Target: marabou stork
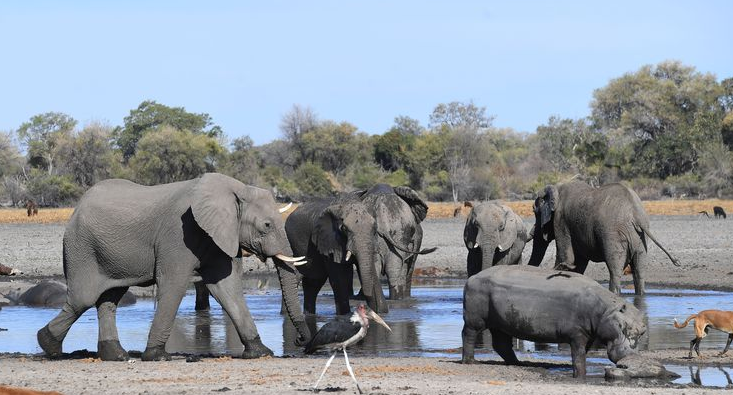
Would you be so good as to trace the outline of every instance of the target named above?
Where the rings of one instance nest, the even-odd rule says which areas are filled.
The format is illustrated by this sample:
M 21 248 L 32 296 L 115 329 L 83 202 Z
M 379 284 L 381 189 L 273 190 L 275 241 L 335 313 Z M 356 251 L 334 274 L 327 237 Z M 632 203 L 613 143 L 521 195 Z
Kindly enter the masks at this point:
M 367 310 L 365 306 L 360 304 L 348 321 L 342 318 L 331 321 L 322 326 L 312 338 L 305 346 L 305 353 L 310 354 L 321 348 L 325 348 L 333 352 L 326 364 L 323 371 L 314 386 L 312 391 L 317 392 L 317 387 L 333 360 L 336 354 L 339 350 L 343 351 L 347 369 L 351 377 L 354 381 L 360 394 L 362 393 L 349 362 L 346 350 L 346 347 L 350 346 L 358 342 L 365 337 L 369 326 L 369 319 L 373 320 L 384 327 L 391 332 L 391 328 L 372 310 Z

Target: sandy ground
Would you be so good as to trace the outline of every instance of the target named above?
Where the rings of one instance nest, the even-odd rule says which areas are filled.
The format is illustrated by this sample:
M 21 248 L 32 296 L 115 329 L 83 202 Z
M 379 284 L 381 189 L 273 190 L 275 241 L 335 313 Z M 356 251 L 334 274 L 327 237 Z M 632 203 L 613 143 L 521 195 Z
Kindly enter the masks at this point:
M 214 392 L 245 393 L 296 393 L 308 390 L 320 373 L 327 356 L 311 357 L 270 358 L 254 361 L 225 358 L 205 358 L 195 364 L 185 362 L 185 356 L 178 356 L 172 362 L 142 363 L 138 358 L 126 363 L 101 362 L 88 355 L 60 361 L 49 361 L 39 356 L 0 354 L 0 385 L 73 394 L 209 393 Z M 698 387 L 673 385 L 661 382 L 632 382 L 608 384 L 597 378 L 588 380 L 585 384 L 572 380 L 568 373 L 569 364 L 536 360 L 523 367 L 505 366 L 496 360 L 478 365 L 463 366 L 457 363 L 460 356 L 453 358 L 385 358 L 377 356 L 351 358 L 364 392 L 395 394 L 542 393 L 553 395 L 571 393 L 675 393 L 700 394 L 714 391 Z M 682 264 L 680 268 L 673 266 L 657 246 L 650 247 L 648 284 L 663 286 L 708 289 L 733 290 L 733 221 L 707 219 L 695 216 L 651 217 L 651 232 Z M 0 226 L 0 263 L 24 271 L 21 276 L 0 278 L 0 293 L 23 289 L 44 278 L 62 278 L 61 250 L 64 225 L 17 224 Z M 434 277 L 464 277 L 466 251 L 462 240 L 463 218 L 427 220 L 424 224 L 425 236 L 423 247 L 439 247 L 438 252 L 419 258 L 417 274 Z M 703 352 L 711 356 L 702 360 L 686 360 L 686 350 L 668 350 L 644 352 L 649 357 L 680 365 L 733 366 L 733 357 L 715 357 L 703 342 Z M 336 359 L 321 386 L 333 392 L 357 393 L 344 368 L 343 359 Z M 272 267 L 253 259 L 245 259 L 245 271 L 259 273 L 271 271 Z M 590 264 L 587 274 L 598 280 L 609 279 L 604 263 Z M 554 259 L 554 249 L 551 245 L 542 264 L 550 266 Z M 525 250 L 525 262 L 531 252 L 530 244 Z M 137 289 L 136 293 L 145 295 L 147 289 Z M 630 283 L 630 275 L 624 281 Z M 723 345 L 709 345 L 718 348 Z

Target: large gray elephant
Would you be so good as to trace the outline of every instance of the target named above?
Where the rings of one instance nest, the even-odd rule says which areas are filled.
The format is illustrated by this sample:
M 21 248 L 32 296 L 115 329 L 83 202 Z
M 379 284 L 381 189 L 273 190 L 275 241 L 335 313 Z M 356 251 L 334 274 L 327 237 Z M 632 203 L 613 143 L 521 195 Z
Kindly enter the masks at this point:
M 123 360 L 129 357 L 120 344 L 115 321 L 116 307 L 129 286 L 157 284 L 157 306 L 142 360 L 169 360 L 170 356 L 165 350 L 177 310 L 193 276 L 199 277 L 233 322 L 244 347 L 243 358 L 254 358 L 273 354 L 271 350 L 262 344 L 257 329 L 244 300 L 240 265 L 233 263 L 233 259 L 245 250 L 264 260 L 271 256 L 275 261 L 289 318 L 298 330 L 302 343 L 311 337 L 298 303 L 296 263 L 286 237 L 282 220 L 270 193 L 220 174 L 208 173 L 197 179 L 154 186 L 142 186 L 126 180 L 109 180 L 98 183 L 82 197 L 66 229 L 63 240 L 64 271 L 68 287 L 67 299 L 60 313 L 38 332 L 38 343 L 49 357 L 61 356 L 62 343 L 72 324 L 90 307 L 96 305 L 99 323 L 98 356 L 104 360 Z
M 305 313 L 315 314 L 317 294 L 328 279 L 334 294 L 337 315 L 350 313 L 349 300 L 353 293 L 353 266 L 357 265 L 364 295 L 370 308 L 380 313 L 387 312 L 388 308 L 381 288 L 379 275 L 375 268 L 377 257 L 378 234 L 376 222 L 363 202 L 347 194 L 336 197 L 317 200 L 302 204 L 287 217 L 285 229 L 294 254 L 306 256 L 308 263 L 297 268 L 302 277 Z
M 529 264 L 539 267 L 550 242 L 555 239 L 557 251 L 555 269 L 584 273 L 589 261 L 606 262 L 610 276 L 609 288 L 612 292 L 620 293 L 620 278 L 625 265 L 630 264 L 632 272 L 636 294 L 640 295 L 645 293 L 644 277 L 646 269 L 647 236 L 663 250 L 675 265 L 679 266 L 679 262 L 653 237 L 649 230 L 649 219 L 637 194 L 625 186 L 617 183 L 605 185 L 599 188 L 594 188 L 582 182 L 575 181 L 555 186 L 549 185 L 539 195 L 534 203 L 535 223 L 533 248 Z
M 473 205 L 466 222 L 464 229 L 464 244 L 468 250 L 467 261 L 467 273 L 469 277 L 493 265 L 515 265 L 521 263 L 522 253 L 525 245 L 531 238 L 524 225 L 522 218 L 515 213 L 508 207 L 497 202 L 486 202 Z
M 423 236 L 421 223 L 427 215 L 428 207 L 415 191 L 408 187 L 392 187 L 386 184 L 377 184 L 365 191 L 359 191 L 352 193 L 366 204 L 368 210 L 376 220 L 378 237 L 377 242 L 377 272 L 386 274 L 389 286 L 389 299 L 402 299 L 411 296 L 411 284 L 417 256 L 433 252 L 437 248 L 431 248 L 420 250 Z

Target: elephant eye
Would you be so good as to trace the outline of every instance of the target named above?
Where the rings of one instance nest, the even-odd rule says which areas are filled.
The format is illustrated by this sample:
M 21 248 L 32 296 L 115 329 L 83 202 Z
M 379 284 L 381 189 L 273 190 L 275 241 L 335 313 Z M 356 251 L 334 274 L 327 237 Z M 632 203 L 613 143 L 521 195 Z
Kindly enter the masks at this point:
M 270 229 L 271 227 L 272 226 L 270 221 L 267 221 L 264 223 L 265 229 Z

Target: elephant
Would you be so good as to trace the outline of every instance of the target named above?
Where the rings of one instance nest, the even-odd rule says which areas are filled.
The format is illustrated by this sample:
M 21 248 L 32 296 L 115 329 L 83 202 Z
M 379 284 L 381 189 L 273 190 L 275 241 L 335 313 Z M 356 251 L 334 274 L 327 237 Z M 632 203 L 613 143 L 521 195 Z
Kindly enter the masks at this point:
M 594 342 L 605 345 L 609 359 L 615 363 L 635 354 L 634 348 L 638 340 L 646 331 L 643 316 L 639 310 L 619 296 L 605 289 L 592 279 L 576 273 L 558 271 L 530 266 L 510 266 L 502 265 L 489 268 L 469 278 L 464 288 L 462 343 L 462 364 L 475 363 L 474 353 L 477 336 L 487 329 L 491 332 L 492 347 L 506 363 L 515 365 L 519 362 L 512 348 L 512 338 L 547 343 L 570 343 L 573 368 L 573 377 L 584 378 L 586 373 L 586 352 Z
M 480 204 L 473 205 L 466 222 L 464 229 L 464 244 L 468 250 L 467 261 L 467 273 L 469 277 L 493 265 L 513 265 L 520 264 L 525 243 L 532 238 L 525 228 L 522 218 L 515 213 L 507 206 L 494 202 L 485 202 Z
M 649 219 L 638 196 L 634 191 L 619 183 L 607 184 L 597 189 L 579 181 L 574 181 L 556 186 L 550 184 L 537 197 L 533 206 L 535 218 L 533 249 L 528 265 L 539 266 L 550 242 L 555 239 L 557 252 L 555 268 L 584 274 L 589 261 L 606 262 L 610 276 L 609 289 L 615 293 L 620 293 L 620 277 L 625 266 L 630 263 L 636 295 L 642 295 L 645 291 L 644 277 L 646 269 L 647 236 L 664 251 L 674 265 L 679 266 L 679 262 L 656 240 L 649 230 Z
M 38 332 L 38 343 L 48 357 L 55 358 L 62 355 L 62 343 L 72 324 L 91 306 L 96 306 L 99 324 L 98 357 L 103 360 L 126 360 L 129 356 L 120 344 L 115 321 L 116 309 L 121 297 L 131 285 L 157 285 L 157 304 L 142 361 L 171 360 L 165 348 L 180 303 L 192 278 L 202 281 L 232 321 L 244 346 L 242 358 L 255 358 L 272 355 L 272 351 L 262 343 L 243 296 L 241 265 L 235 264 L 233 258 L 241 255 L 243 249 L 263 260 L 274 258 L 289 318 L 298 330 L 302 345 L 311 337 L 298 302 L 296 265 L 301 264 L 300 259 L 293 257 L 285 232 L 283 222 L 270 192 L 244 184 L 230 177 L 215 173 L 207 173 L 196 179 L 152 186 L 143 186 L 127 180 L 116 179 L 102 181 L 87 191 L 80 200 L 65 230 L 63 241 L 63 265 L 68 288 L 67 299 L 60 313 Z
M 66 285 L 57 281 L 51 281 L 45 280 L 29 288 L 21 293 L 12 293 L 6 296 L 10 300 L 15 304 L 36 307 L 62 307 L 66 301 L 67 289 Z M 128 291 L 120 298 L 119 306 L 127 306 L 135 304 L 137 300 L 135 295 Z
M 377 242 L 377 273 L 384 273 L 387 277 L 389 288 L 389 299 L 396 300 L 411 297 L 411 283 L 417 257 L 435 251 L 436 247 L 420 250 L 423 234 L 421 223 L 427 216 L 428 207 L 413 189 L 403 186 L 393 187 L 387 184 L 376 184 L 367 190 L 352 192 L 352 194 L 366 204 L 368 211 L 376 219 L 378 237 Z

